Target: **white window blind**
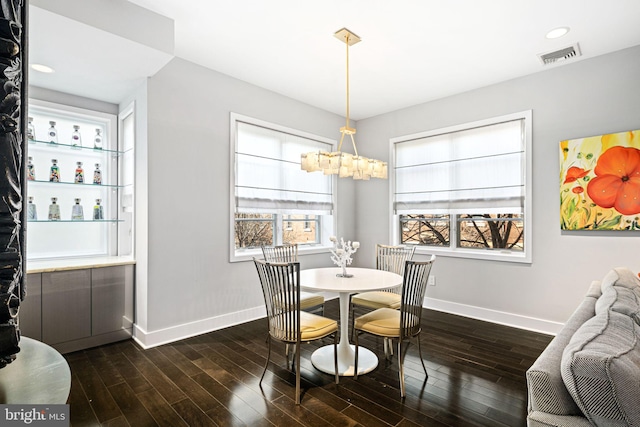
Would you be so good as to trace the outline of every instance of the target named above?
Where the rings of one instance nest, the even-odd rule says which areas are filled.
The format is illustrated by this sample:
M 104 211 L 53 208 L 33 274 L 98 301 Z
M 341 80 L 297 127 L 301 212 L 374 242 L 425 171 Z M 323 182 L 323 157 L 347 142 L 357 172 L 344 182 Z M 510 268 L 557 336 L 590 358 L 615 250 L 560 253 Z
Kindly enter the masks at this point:
M 525 152 L 524 119 L 519 119 L 500 123 L 408 140 L 395 142 L 394 189 L 394 209 L 396 214 L 405 214 L 430 212 L 451 213 L 464 213 L 521 212 L 524 205 L 525 187 Z
M 314 173 L 306 173 L 300 169 L 300 154 L 309 151 L 331 151 L 331 144 L 251 124 L 237 121 L 237 134 L 235 158 L 235 188 L 236 212 L 300 213 L 313 214 L 330 214 L 333 210 L 332 182 L 330 176 Z

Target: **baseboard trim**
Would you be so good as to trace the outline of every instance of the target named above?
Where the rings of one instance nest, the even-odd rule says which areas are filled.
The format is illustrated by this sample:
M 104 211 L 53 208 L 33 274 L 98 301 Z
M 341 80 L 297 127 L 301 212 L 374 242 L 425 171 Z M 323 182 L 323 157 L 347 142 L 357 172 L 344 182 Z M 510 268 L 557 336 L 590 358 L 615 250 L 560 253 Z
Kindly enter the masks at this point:
M 154 331 L 146 331 L 136 324 L 133 325 L 133 338 L 142 348 L 147 349 L 199 335 L 266 317 L 266 310 L 263 304 L 261 306 L 213 317 Z M 336 295 L 328 293 L 323 293 L 327 301 L 336 297 Z
M 228 327 L 265 317 L 266 313 L 264 305 L 245 310 L 205 319 L 155 331 L 145 331 L 136 324 L 133 325 L 133 338 L 142 348 L 147 349 Z M 479 307 L 426 297 L 424 305 L 427 308 L 448 313 L 532 331 L 555 336 L 565 324 L 562 323 Z M 326 299 L 331 299 L 330 295 L 325 295 Z
M 565 324 L 556 322 L 500 311 L 448 301 L 431 298 L 425 298 L 425 307 L 431 309 L 476 319 L 541 333 L 551 335 L 556 335 Z
M 147 349 L 221 329 L 265 317 L 266 311 L 264 306 L 259 306 L 254 308 L 205 319 L 155 331 L 145 331 L 136 324 L 133 329 L 133 338 L 142 348 Z

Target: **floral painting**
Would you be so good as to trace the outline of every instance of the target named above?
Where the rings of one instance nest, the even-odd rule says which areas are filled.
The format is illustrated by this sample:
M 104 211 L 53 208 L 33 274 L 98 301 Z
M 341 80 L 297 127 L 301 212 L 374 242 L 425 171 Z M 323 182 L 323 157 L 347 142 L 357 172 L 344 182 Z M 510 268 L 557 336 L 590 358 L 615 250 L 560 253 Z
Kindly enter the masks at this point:
M 564 141 L 560 143 L 560 204 L 561 229 L 566 230 L 640 230 L 640 130 L 631 131 Z

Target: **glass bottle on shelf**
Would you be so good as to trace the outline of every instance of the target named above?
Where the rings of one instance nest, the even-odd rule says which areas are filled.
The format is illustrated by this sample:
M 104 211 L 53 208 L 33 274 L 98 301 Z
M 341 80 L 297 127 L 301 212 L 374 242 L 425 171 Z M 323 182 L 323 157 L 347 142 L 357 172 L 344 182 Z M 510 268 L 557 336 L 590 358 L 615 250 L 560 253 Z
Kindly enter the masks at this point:
M 58 221 L 61 219 L 60 216 L 60 207 L 57 203 L 57 197 L 52 197 L 51 200 L 52 203 L 49 207 L 48 215 L 48 219 L 51 221 Z
M 101 149 L 103 148 L 101 132 L 101 129 L 96 129 L 96 133 L 94 137 L 94 149 Z
M 29 195 L 28 199 L 27 212 L 27 220 L 29 221 L 33 221 L 37 220 L 37 211 L 36 206 L 33 202 L 33 197 Z
M 49 121 L 50 127 L 48 131 L 48 142 L 52 144 L 57 144 L 58 140 L 57 131 L 55 127 L 56 123 L 55 121 Z
M 81 135 L 79 131 L 79 125 L 74 125 L 73 127 L 74 131 L 72 132 L 71 139 L 71 146 L 74 147 L 80 147 L 82 146 L 81 139 Z
M 60 182 L 60 175 L 59 168 L 57 164 L 57 160 L 56 159 L 52 159 L 52 165 L 50 170 L 50 174 L 49 181 L 52 182 Z
M 84 172 L 82 166 L 82 162 L 77 162 L 77 166 L 75 172 L 74 184 L 75 183 L 84 183 Z
M 93 213 L 93 220 L 103 220 L 104 218 L 103 207 L 101 204 L 101 199 L 96 199 L 96 205 L 94 206 Z
M 74 199 L 75 203 L 72 208 L 72 214 L 71 219 L 74 220 L 84 220 L 84 216 L 83 207 L 80 203 L 81 199 L 80 198 L 76 198 Z
M 33 164 L 32 161 L 33 160 L 31 156 L 28 157 L 27 174 L 27 180 L 34 181 L 36 178 L 35 173 L 35 169 Z
M 30 142 L 36 141 L 35 140 L 35 128 L 33 124 L 33 119 L 32 117 L 28 117 L 27 137 L 29 141 Z
M 100 185 L 102 184 L 102 173 L 100 169 L 100 164 L 98 163 L 96 163 L 93 177 L 93 184 Z

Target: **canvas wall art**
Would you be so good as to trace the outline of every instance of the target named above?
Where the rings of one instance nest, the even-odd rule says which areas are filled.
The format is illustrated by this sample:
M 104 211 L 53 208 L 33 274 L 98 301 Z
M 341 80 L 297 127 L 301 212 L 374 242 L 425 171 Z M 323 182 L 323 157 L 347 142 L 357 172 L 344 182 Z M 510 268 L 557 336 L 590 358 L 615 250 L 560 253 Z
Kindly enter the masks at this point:
M 561 229 L 566 230 L 640 230 L 640 130 L 630 131 L 563 141 L 560 144 L 560 209 Z

